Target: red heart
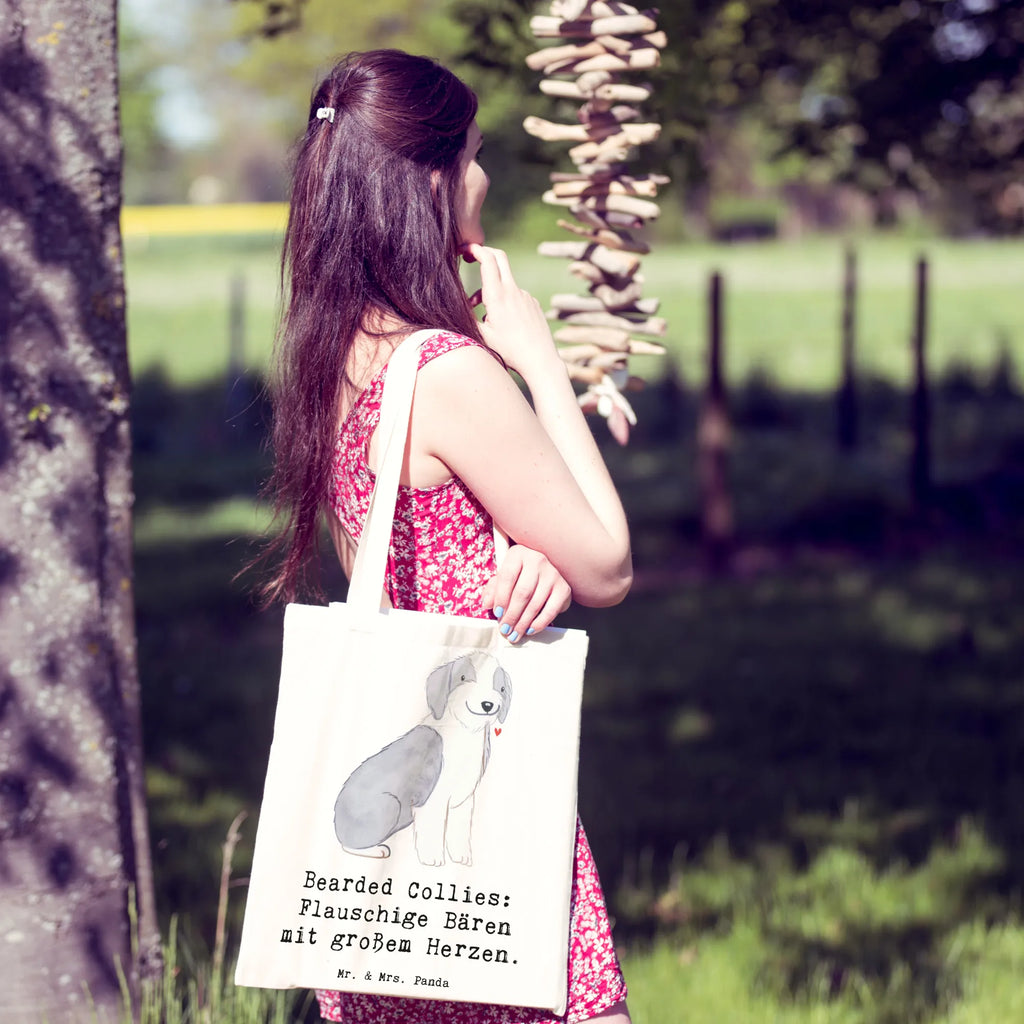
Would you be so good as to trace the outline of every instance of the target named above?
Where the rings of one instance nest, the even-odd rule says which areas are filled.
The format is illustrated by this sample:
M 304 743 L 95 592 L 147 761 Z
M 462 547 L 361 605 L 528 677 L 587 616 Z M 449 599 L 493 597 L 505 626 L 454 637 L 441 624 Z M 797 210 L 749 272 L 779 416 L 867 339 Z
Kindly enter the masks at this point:
M 495 727 L 494 730 L 496 736 L 500 736 L 502 729 L 499 727 Z

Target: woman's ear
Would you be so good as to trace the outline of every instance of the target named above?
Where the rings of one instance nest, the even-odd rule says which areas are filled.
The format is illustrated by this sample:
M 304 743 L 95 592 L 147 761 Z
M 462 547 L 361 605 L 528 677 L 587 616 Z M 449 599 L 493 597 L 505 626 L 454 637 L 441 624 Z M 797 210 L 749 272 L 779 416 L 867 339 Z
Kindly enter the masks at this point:
M 432 194 L 436 201 L 440 187 L 441 173 L 440 169 L 435 169 L 430 172 Z

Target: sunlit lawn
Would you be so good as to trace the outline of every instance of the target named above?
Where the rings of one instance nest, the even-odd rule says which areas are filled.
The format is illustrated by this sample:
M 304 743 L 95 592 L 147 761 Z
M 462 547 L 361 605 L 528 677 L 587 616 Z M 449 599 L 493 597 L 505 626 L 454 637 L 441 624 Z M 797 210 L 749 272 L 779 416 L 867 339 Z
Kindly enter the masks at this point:
M 721 270 L 726 282 L 727 372 L 737 382 L 756 369 L 766 371 L 781 386 L 813 391 L 833 386 L 837 378 L 843 241 L 838 238 L 814 238 L 803 241 L 731 246 L 693 244 L 662 246 L 644 259 L 645 295 L 661 298 L 661 313 L 669 322 L 667 341 L 687 379 L 702 380 L 706 282 L 712 270 Z M 870 236 L 857 242 L 861 290 L 858 306 L 859 366 L 901 384 L 909 379 L 914 267 L 919 254 L 931 262 L 930 347 L 932 366 L 938 373 L 957 361 L 989 367 L 1004 350 L 1024 361 L 1024 241 L 962 241 Z M 232 276 L 241 275 L 245 281 L 246 355 L 250 367 L 263 368 L 273 336 L 279 294 L 276 239 L 268 238 L 225 240 L 156 238 L 146 244 L 130 239 L 127 252 L 133 366 L 137 374 L 160 364 L 174 381 L 192 383 L 223 372 L 227 362 L 228 298 Z M 561 261 L 542 258 L 512 242 L 509 246 L 520 283 L 544 301 L 553 293 L 582 291 Z M 659 373 L 659 360 L 637 360 L 637 369 L 646 376 Z

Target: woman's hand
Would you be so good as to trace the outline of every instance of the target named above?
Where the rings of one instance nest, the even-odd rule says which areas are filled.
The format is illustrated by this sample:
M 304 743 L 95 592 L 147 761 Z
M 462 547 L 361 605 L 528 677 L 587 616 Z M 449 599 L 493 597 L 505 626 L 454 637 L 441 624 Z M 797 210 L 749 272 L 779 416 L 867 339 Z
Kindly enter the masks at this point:
M 504 251 L 470 242 L 465 248 L 471 257 L 480 264 L 481 288 L 470 300 L 474 305 L 481 301 L 487 312 L 480 325 L 484 342 L 529 383 L 534 374 L 550 373 L 556 367 L 564 374 L 564 367 L 557 354 L 545 314 L 537 300 L 518 286 L 513 276 L 507 255 Z
M 502 561 L 497 573 L 486 586 L 482 594 L 484 608 L 492 610 L 495 617 L 499 619 L 501 631 L 513 644 L 524 637 L 539 632 L 551 624 L 557 615 L 567 609 L 571 602 L 571 591 L 567 582 L 544 554 L 517 543 L 511 547 Z

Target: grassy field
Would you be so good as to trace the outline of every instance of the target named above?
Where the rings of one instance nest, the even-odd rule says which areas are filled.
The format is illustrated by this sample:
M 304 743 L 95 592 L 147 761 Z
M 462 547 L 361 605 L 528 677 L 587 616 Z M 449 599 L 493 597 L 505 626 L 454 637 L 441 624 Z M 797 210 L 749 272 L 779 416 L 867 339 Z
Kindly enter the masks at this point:
M 1024 567 L 1024 407 L 1016 374 L 996 364 L 1024 359 L 1024 244 L 870 239 L 859 242 L 863 289 L 859 310 L 861 364 L 875 379 L 864 387 L 864 438 L 858 451 L 839 455 L 832 440 L 841 243 L 827 238 L 795 244 L 667 249 L 645 261 L 648 294 L 661 295 L 681 380 L 656 383 L 638 401 L 641 423 L 633 445 L 605 450 L 628 505 L 635 539 L 638 584 L 621 608 L 608 612 L 573 608 L 565 620 L 592 633 L 581 752 L 580 803 L 616 920 L 636 1024 L 691 1020 L 793 1024 L 985 1024 L 1023 1019 L 1024 771 Z M 236 574 L 252 552 L 249 539 L 262 521 L 253 496 L 265 469 L 261 404 L 253 377 L 226 380 L 227 296 L 233 274 L 246 277 L 247 366 L 262 369 L 273 330 L 276 281 L 274 245 L 267 239 L 154 240 L 128 248 L 130 347 L 135 375 L 137 600 L 151 812 L 160 901 L 165 917 L 178 914 L 190 949 L 210 942 L 223 836 L 239 809 L 257 809 L 274 708 L 281 614 L 256 612 Z M 734 437 L 730 473 L 738 520 L 738 550 L 731 572 L 712 577 L 702 567 L 693 466 L 702 328 L 701 293 L 712 267 L 725 272 Z M 936 488 L 927 508 L 913 508 L 907 497 L 906 371 L 913 263 L 919 251 L 932 259 Z M 556 281 L 550 262 L 514 253 L 522 283 L 542 294 L 576 287 Z M 249 826 L 234 868 L 244 878 L 252 846 Z M 269 1020 L 249 1006 L 220 1020 Z M 331 595 L 344 591 L 338 571 L 326 563 Z
M 834 386 L 837 375 L 843 242 L 833 238 L 815 238 L 800 242 L 738 246 L 674 245 L 659 249 L 644 259 L 645 294 L 659 297 L 669 325 L 668 343 L 686 379 L 701 378 L 707 280 L 712 270 L 721 270 L 726 282 L 727 370 L 732 381 L 742 381 L 754 371 L 766 372 L 782 387 L 814 391 Z M 927 256 L 932 266 L 931 357 L 937 373 L 959 364 L 988 368 L 1004 353 L 1024 359 L 1024 241 L 959 242 L 873 237 L 857 241 L 861 288 L 858 310 L 861 365 L 865 372 L 904 384 L 909 376 L 914 264 L 919 255 Z M 227 362 L 227 302 L 232 275 L 241 275 L 246 284 L 247 362 L 254 370 L 264 367 L 274 329 L 278 296 L 277 243 L 272 235 L 254 238 L 129 240 L 127 255 L 133 366 L 137 374 L 161 366 L 176 383 L 195 383 L 223 373 Z M 543 300 L 556 291 L 581 291 L 563 264 L 517 247 L 513 240 L 508 247 L 521 284 Z M 643 375 L 659 375 L 659 359 L 636 364 Z

